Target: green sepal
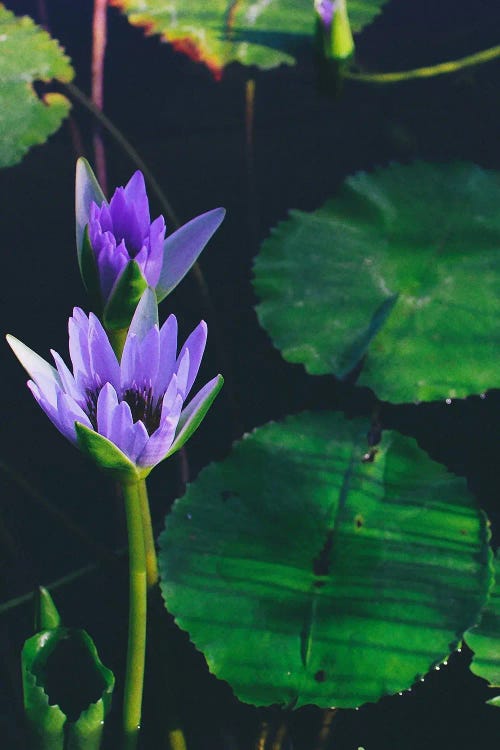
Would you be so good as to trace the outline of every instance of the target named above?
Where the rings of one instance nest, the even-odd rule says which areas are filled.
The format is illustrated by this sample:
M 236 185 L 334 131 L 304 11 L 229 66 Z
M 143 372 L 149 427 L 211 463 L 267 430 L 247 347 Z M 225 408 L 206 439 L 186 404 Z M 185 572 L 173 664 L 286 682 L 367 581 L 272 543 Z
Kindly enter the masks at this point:
M 487 705 L 495 706 L 496 707 L 500 707 L 500 696 L 497 696 L 487 701 L 486 702 Z
M 167 458 L 182 448 L 187 441 L 195 432 L 203 420 L 219 392 L 224 384 L 224 378 L 220 373 L 217 377 L 217 385 L 198 411 L 193 407 L 197 406 L 195 397 L 183 411 L 179 420 L 177 434 L 173 442 L 171 447 L 164 457 Z M 195 418 L 189 419 L 195 412 Z
M 103 316 L 103 321 L 105 328 L 114 330 L 128 328 L 138 304 L 142 296 L 148 285 L 139 266 L 135 260 L 131 260 L 124 269 L 117 281 L 105 306 Z
M 149 474 L 151 467 L 144 469 L 137 466 L 111 441 L 102 435 L 76 421 L 75 426 L 79 448 L 97 464 L 100 468 L 113 473 L 116 479 L 126 482 L 137 481 L 144 478 Z
M 45 630 L 58 628 L 61 624 L 61 618 L 53 600 L 48 590 L 44 587 L 40 586 L 35 593 L 35 632 Z
M 89 221 L 91 203 L 93 202 L 100 206 L 106 201 L 104 194 L 93 171 L 88 162 L 85 158 L 81 157 L 77 161 L 76 168 L 75 191 L 76 242 L 79 267 L 83 278 L 83 264 L 82 260 L 83 242 L 84 231 Z
M 89 302 L 91 307 L 96 311 L 98 315 L 101 315 L 103 305 L 98 268 L 94 252 L 92 248 L 89 236 L 88 225 L 84 227 L 81 250 L 78 257 L 81 275 L 87 292 L 89 296 Z
M 336 10 L 334 12 L 331 29 L 329 57 L 334 60 L 343 62 L 351 58 L 354 52 L 355 48 L 346 5 L 346 0 L 339 0 Z
M 102 664 L 94 644 L 89 635 L 83 630 L 59 627 L 39 632 L 25 642 L 22 652 L 22 673 L 24 705 L 30 739 L 29 750 L 100 750 L 104 720 L 110 709 L 112 694 L 115 682 L 113 673 Z M 100 694 L 98 700 L 89 704 L 82 695 L 82 710 L 76 721 L 70 721 L 59 705 L 50 703 L 50 696 L 46 691 L 49 662 L 56 649 L 64 641 L 69 641 L 83 649 L 91 665 Z

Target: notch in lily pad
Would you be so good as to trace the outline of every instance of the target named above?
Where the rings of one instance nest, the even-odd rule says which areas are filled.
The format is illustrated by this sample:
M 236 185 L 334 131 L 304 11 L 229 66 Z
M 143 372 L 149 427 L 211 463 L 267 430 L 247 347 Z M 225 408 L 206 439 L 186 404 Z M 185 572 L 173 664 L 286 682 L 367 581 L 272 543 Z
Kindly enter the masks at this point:
M 24 643 L 21 657 L 24 704 L 30 750 L 63 750 L 70 747 L 74 750 L 100 750 L 104 721 L 109 712 L 115 679 L 113 673 L 100 662 L 94 642 L 84 630 L 62 626 L 59 614 L 50 594 L 46 589 L 40 589 L 36 597 L 35 625 L 42 628 Z

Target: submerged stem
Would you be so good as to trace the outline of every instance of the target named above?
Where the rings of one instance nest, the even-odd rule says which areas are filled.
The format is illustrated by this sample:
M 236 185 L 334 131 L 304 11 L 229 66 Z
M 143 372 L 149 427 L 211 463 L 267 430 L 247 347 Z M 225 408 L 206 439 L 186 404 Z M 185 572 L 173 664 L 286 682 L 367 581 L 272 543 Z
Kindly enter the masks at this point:
M 129 547 L 129 617 L 127 657 L 123 709 L 124 750 L 132 750 L 136 749 L 140 728 L 142 699 L 144 679 L 146 636 L 147 593 L 146 559 L 141 507 L 141 482 L 123 482 L 121 486 L 125 505 Z
M 143 532 L 145 551 L 147 586 L 149 590 L 156 585 L 158 581 L 158 566 L 151 517 L 146 480 L 139 481 L 139 493 Z
M 393 83 L 414 79 L 423 78 L 428 78 L 443 74 L 452 73 L 458 70 L 490 61 L 500 56 L 500 45 L 475 53 L 459 59 L 425 67 L 410 70 L 385 73 L 369 73 L 353 71 L 346 71 L 343 76 L 348 79 L 372 83 L 378 83 L 382 84 Z

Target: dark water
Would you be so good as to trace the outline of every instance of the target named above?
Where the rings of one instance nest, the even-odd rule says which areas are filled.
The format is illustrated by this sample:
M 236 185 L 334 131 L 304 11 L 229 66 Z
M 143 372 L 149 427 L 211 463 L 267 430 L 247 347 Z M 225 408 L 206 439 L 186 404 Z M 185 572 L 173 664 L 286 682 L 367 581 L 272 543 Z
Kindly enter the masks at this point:
M 227 207 L 227 219 L 200 261 L 216 312 L 229 386 L 188 447 L 191 477 L 205 464 L 227 455 L 232 439 L 256 426 L 306 408 L 336 408 L 368 416 L 374 395 L 327 377 L 310 379 L 300 366 L 286 365 L 256 322 L 250 268 L 260 242 L 290 208 L 315 209 L 334 192 L 347 175 L 393 161 L 466 159 L 492 169 L 500 169 L 498 61 L 451 76 L 387 87 L 350 84 L 337 99 L 317 91 L 315 70 L 307 59 L 294 69 L 250 73 L 256 82 L 253 160 L 245 149 L 245 84 L 250 72 L 232 65 L 217 84 L 207 70 L 130 26 L 114 9 L 110 11 L 106 77 L 106 110 L 151 167 L 182 220 L 219 205 Z M 0 588 L 2 602 L 83 566 L 125 543 L 122 509 L 114 490 L 63 440 L 31 400 L 18 364 L 2 345 L 2 463 L 0 509 Z M 87 307 L 75 260 L 73 216 L 74 147 L 67 124 L 44 146 L 32 150 L 20 165 L 0 172 L 2 260 L 1 325 L 44 355 L 51 348 L 67 351 L 66 321 L 74 304 Z M 500 711 L 486 706 L 486 684 L 469 673 L 466 650 L 412 692 L 336 716 L 328 746 L 337 750 L 438 750 L 494 747 L 500 731 Z M 419 2 L 395 0 L 359 41 L 359 58 L 364 64 L 386 70 L 408 68 L 463 56 L 498 43 L 500 16 L 498 0 Z M 414 436 L 431 455 L 464 477 L 493 522 L 494 543 L 498 544 L 498 455 L 499 391 L 491 391 L 484 401 L 474 397 L 458 403 L 389 408 L 384 412 L 385 426 Z M 283 747 L 315 749 L 323 714 L 312 707 L 284 716 L 276 709 L 261 711 L 237 703 L 228 687 L 212 678 L 184 635 L 170 627 L 177 659 L 176 696 L 191 748 L 253 748 L 260 720 L 268 721 L 273 732 L 286 719 L 290 731 Z M 121 559 L 59 589 L 55 597 L 67 625 L 85 626 L 97 642 L 103 661 L 121 675 L 126 634 L 126 566 Z M 32 631 L 31 606 L 23 605 L 0 617 L 0 733 L 7 748 L 19 748 L 21 711 L 18 654 L 23 641 Z M 88 91 L 91 2 L 46 1 L 51 28 L 74 60 L 78 86 Z M 178 464 L 172 460 L 155 469 L 149 485 L 157 528 L 180 485 Z M 206 313 L 194 280 L 189 277 L 163 306 L 177 313 L 187 332 Z M 124 184 L 135 167 L 106 135 L 110 185 Z M 74 111 L 87 153 L 91 154 L 90 118 L 78 105 Z M 201 379 L 222 368 L 213 335 Z M 170 702 L 158 698 L 147 701 L 146 722 L 150 727 Z M 65 520 L 51 514 L 32 491 L 47 499 L 80 529 L 80 537 Z M 7 3 L 12 10 L 37 16 L 38 2 Z M 160 748 L 160 737 L 148 732 L 145 747 Z M 154 216 L 161 211 L 152 198 Z

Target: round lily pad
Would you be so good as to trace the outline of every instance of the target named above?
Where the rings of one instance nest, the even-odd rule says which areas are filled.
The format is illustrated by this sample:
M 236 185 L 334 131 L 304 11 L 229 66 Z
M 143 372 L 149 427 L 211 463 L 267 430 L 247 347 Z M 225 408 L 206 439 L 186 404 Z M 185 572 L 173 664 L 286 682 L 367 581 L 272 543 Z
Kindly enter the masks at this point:
M 227 460 L 207 467 L 172 509 L 160 539 L 161 586 L 166 606 L 205 657 L 212 673 L 229 682 L 239 699 L 258 705 L 275 704 L 353 707 L 408 688 L 454 649 L 469 626 L 476 623 L 487 594 L 491 576 L 486 523 L 463 482 L 429 459 L 413 440 L 394 432 L 385 434 L 375 454 L 366 455 L 368 423 L 363 420 L 350 421 L 332 413 L 307 413 L 260 428 L 235 445 Z
M 287 361 L 304 364 L 310 374 L 334 374 L 341 379 L 362 364 L 359 383 L 373 388 L 381 399 L 396 402 L 427 401 L 478 394 L 499 385 L 500 313 L 500 174 L 466 163 L 436 164 L 417 162 L 410 165 L 396 165 L 348 178 L 337 196 L 313 213 L 291 211 L 290 218 L 276 227 L 264 242 L 255 263 L 255 289 L 261 301 L 257 308 L 259 320 Z
M 245 65 L 254 65 L 264 69 L 276 67 L 281 64 L 293 64 L 298 50 L 308 45 L 312 47 L 315 18 L 313 2 L 301 0 L 268 0 L 261 2 L 246 0 L 239 2 L 192 0 L 185 2 L 161 0 L 112 0 L 112 4 L 122 9 L 127 15 L 132 24 L 145 28 L 149 34 L 157 34 L 194 59 L 202 61 L 219 77 L 224 67 L 232 62 L 239 62 Z M 387 0 L 349 0 L 349 16 L 352 29 L 356 33 L 373 20 Z

